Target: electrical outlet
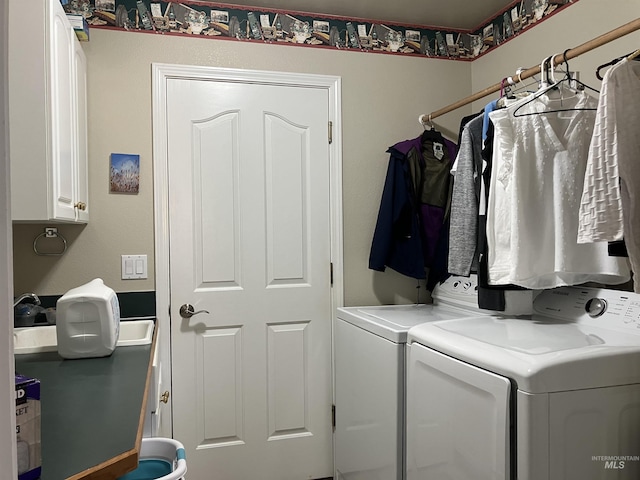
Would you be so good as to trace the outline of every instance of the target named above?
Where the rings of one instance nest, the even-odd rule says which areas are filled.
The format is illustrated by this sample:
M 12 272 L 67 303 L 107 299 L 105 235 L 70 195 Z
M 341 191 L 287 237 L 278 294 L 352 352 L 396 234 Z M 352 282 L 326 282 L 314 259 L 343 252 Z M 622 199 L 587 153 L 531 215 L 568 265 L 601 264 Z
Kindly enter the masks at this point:
M 147 255 L 121 255 L 121 277 L 123 280 L 128 279 L 144 279 L 148 278 L 147 267 Z

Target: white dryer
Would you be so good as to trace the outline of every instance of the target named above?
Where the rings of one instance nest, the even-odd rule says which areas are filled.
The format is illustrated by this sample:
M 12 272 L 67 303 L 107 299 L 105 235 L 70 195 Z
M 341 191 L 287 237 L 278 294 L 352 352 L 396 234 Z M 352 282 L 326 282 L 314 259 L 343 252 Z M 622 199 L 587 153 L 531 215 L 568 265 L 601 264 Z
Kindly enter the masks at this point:
M 335 428 L 334 440 L 335 480 L 403 480 L 405 476 L 404 460 L 405 456 L 405 416 L 406 366 L 405 349 L 407 333 L 410 328 L 425 322 L 454 319 L 478 315 L 475 278 L 452 278 L 438 288 L 439 295 L 434 292 L 434 297 L 439 301 L 438 305 L 400 305 L 338 308 L 334 331 L 335 383 Z
M 543 292 L 534 300 L 534 315 L 527 317 L 483 317 L 448 320 L 421 325 L 410 330 L 408 337 L 407 461 L 408 480 L 565 480 L 640 479 L 640 295 L 621 291 L 575 287 L 564 287 Z

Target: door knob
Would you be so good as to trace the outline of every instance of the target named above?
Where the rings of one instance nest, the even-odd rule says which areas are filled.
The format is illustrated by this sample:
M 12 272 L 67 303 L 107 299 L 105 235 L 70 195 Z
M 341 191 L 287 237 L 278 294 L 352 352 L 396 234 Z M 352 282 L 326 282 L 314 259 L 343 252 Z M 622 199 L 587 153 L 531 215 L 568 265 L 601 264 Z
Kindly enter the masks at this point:
M 203 313 L 209 314 L 210 312 L 206 310 L 202 310 L 194 311 L 194 307 L 190 304 L 183 304 L 180 308 L 179 312 L 181 317 L 187 319 L 191 318 L 193 316 L 198 314 Z

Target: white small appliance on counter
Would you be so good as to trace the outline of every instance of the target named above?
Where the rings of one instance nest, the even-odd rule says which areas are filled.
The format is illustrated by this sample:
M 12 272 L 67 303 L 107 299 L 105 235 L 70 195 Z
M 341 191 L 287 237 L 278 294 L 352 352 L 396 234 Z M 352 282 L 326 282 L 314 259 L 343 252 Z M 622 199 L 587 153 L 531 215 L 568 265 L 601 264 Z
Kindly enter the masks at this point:
M 97 278 L 85 284 L 70 290 L 58 300 L 56 309 L 57 319 L 56 326 L 58 353 L 64 358 L 72 359 L 109 356 L 115 349 L 119 337 L 120 321 L 120 312 L 118 299 L 114 290 L 105 285 L 102 279 Z

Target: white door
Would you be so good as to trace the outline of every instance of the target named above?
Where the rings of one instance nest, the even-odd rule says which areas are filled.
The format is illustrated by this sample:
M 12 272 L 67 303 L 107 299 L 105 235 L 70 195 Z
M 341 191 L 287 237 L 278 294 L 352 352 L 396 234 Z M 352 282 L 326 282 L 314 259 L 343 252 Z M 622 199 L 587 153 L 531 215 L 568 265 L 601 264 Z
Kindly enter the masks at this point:
M 230 480 L 323 478 L 332 475 L 331 378 L 331 334 L 332 302 L 331 289 L 330 166 L 328 133 L 329 103 L 328 89 L 234 80 L 170 78 L 166 84 L 166 101 L 170 264 L 173 426 L 174 437 L 186 445 L 189 478 Z M 178 313 L 183 303 L 205 311 L 186 320 Z
M 407 480 L 447 479 L 452 480 L 505 480 L 510 478 L 510 383 L 508 379 L 442 354 L 416 343 L 408 345 L 407 414 Z

